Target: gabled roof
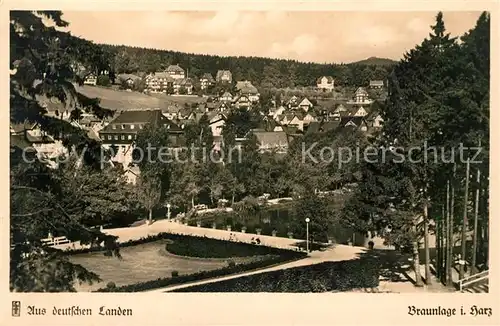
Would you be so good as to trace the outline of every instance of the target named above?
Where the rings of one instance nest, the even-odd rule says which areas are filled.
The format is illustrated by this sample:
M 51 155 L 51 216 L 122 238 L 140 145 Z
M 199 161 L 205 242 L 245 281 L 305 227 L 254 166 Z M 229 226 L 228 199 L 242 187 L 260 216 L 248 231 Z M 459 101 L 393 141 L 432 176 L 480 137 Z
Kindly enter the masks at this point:
M 117 117 L 108 125 L 99 132 L 102 133 L 108 133 L 127 132 L 131 132 L 135 133 L 140 129 L 134 126 L 134 129 L 130 129 L 132 124 L 137 125 L 141 125 L 145 124 L 152 123 L 158 126 L 167 125 L 169 126 L 169 130 L 173 132 L 181 131 L 179 127 L 174 123 L 162 114 L 162 110 L 131 110 L 123 112 Z M 113 129 L 113 125 L 123 125 L 124 128 L 119 128 Z
M 221 77 L 225 77 L 223 76 L 230 78 L 228 79 L 232 79 L 232 73 L 228 70 L 218 70 L 216 75 L 216 79 L 219 80 L 223 78 Z
M 306 98 L 304 98 L 299 104 L 299 106 L 311 106 L 312 108 L 313 104 Z
M 166 72 L 156 72 L 154 73 L 147 76 L 146 75 L 146 79 L 164 79 L 168 82 L 173 82 L 174 80 L 171 75 Z
M 349 110 L 347 109 L 342 103 L 338 105 L 334 111 L 335 112 L 345 112 Z
M 136 75 L 130 74 L 120 74 L 117 76 L 119 80 L 125 81 L 126 80 L 131 79 L 135 81 L 136 80 L 137 80 L 142 78 Z
M 243 99 L 243 101 L 247 102 L 251 102 L 250 101 L 249 99 L 248 96 L 244 95 L 240 95 L 235 98 L 233 98 L 233 102 L 236 103 Z
M 325 77 L 327 78 L 327 82 L 330 83 L 332 83 L 334 80 L 335 79 L 331 76 L 322 76 L 317 79 L 317 84 L 321 83 L 321 79 Z
M 360 127 L 365 121 L 364 117 L 360 117 L 350 116 L 348 117 L 341 117 L 339 123 L 341 127 L 345 127 L 349 124 L 352 123 L 356 125 L 356 127 Z
M 24 133 L 24 131 L 31 130 L 32 130 L 38 125 L 36 124 L 38 123 L 25 121 L 24 123 L 12 123 L 10 124 L 10 128 L 11 132 L 15 134 Z
M 240 93 L 245 94 L 257 94 L 258 92 L 257 88 L 249 81 L 238 81 L 236 85 L 236 88 Z
M 366 90 L 362 87 L 358 87 L 358 88 L 355 93 L 355 96 L 368 96 L 368 94 Z
M 338 120 L 336 121 L 329 121 L 311 122 L 308 127 L 306 132 L 307 134 L 314 133 L 321 133 L 330 131 L 335 130 L 340 126 L 340 121 Z
M 232 98 L 233 97 L 232 94 L 227 91 L 226 92 L 225 91 L 221 97 L 228 97 Z
M 209 112 L 211 113 L 215 113 L 213 114 L 208 115 L 210 124 L 217 122 L 221 120 L 226 120 L 227 117 L 222 113 L 216 112 Z
M 174 81 L 173 81 L 175 85 L 184 86 L 188 87 L 193 85 L 192 79 L 190 78 L 183 78 L 179 79 L 174 79 Z
M 204 73 L 200 79 L 201 80 L 206 80 L 210 82 L 214 82 L 215 81 L 213 77 L 210 73 Z
M 170 73 L 174 72 L 172 73 L 184 73 L 184 69 L 182 68 L 178 65 L 171 65 L 167 67 L 166 72 Z

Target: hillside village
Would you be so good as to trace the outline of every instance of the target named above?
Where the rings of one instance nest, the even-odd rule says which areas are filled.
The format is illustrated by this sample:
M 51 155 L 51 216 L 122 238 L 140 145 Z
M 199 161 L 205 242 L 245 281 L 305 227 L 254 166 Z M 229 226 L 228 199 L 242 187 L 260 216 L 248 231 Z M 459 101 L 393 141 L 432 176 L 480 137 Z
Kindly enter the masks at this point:
M 368 134 L 381 128 L 383 120 L 379 113 L 380 103 L 375 99 L 371 98 L 367 90 L 384 91 L 384 81 L 373 80 L 367 85 L 361 85 L 351 94 L 347 94 L 347 99 L 330 102 L 296 95 L 275 97 L 263 107 L 258 89 L 249 80 L 233 81 L 230 70 L 219 70 L 215 77 L 205 72 L 196 83 L 201 90 L 213 94 L 200 96 L 192 95 L 195 81 L 187 76 L 185 70 L 178 65 L 171 65 L 164 71 L 140 76 L 128 74 L 117 75 L 120 89 L 96 85 L 99 77 L 107 75 L 106 70 L 99 76 L 90 73 L 85 77 L 83 85 L 79 87 L 79 91 L 91 98 L 100 98 L 102 105 L 114 111 L 114 115 L 102 120 L 91 114 L 84 113 L 77 119 L 73 119 L 61 103 L 55 99 L 40 98 L 48 116 L 70 121 L 72 125 L 87 131 L 88 137 L 101 143 L 106 148 L 118 148 L 112 161 L 121 165 L 126 169 L 130 182 L 135 182 L 139 169 L 131 165 L 133 148 L 138 133 L 148 122 L 157 125 L 168 125 L 173 141 L 172 146 L 179 147 L 186 146 L 182 132 L 187 125 L 199 122 L 203 115 L 207 115 L 214 140 L 213 149 L 218 150 L 223 144 L 222 130 L 228 115 L 234 110 L 256 111 L 261 117 L 260 126 L 249 131 L 257 137 L 260 152 L 277 151 L 281 153 L 286 152 L 290 141 L 295 138 L 314 133 L 321 133 L 348 128 L 357 129 Z M 11 125 L 11 138 L 13 143 L 21 147 L 29 146 L 35 149 L 38 156 L 50 159 L 58 156 L 66 150 L 60 141 L 42 133 L 36 124 Z M 328 92 L 333 93 L 335 81 L 331 76 L 320 76 L 317 80 L 316 91 L 322 94 Z M 145 86 L 143 92 L 133 91 L 134 86 L 142 83 Z M 242 143 L 247 135 L 239 135 L 238 141 Z M 135 101 L 126 101 L 132 97 Z
M 10 11 L 10 197 L 9 216 L 10 238 L 10 292 L 64 292 L 87 291 L 110 292 L 312 292 L 489 292 L 490 124 L 490 13 L 481 12 L 474 27 L 454 38 L 446 30 L 442 11 L 437 13 L 428 33 L 423 31 L 415 48 L 398 54 L 399 62 L 374 57 L 347 64 L 304 62 L 288 59 L 197 54 L 128 46 L 98 44 L 74 35 L 61 11 Z M 91 12 L 108 20 L 108 12 Z M 153 33 L 134 21 L 133 27 Z M 337 48 L 357 60 L 348 49 Z M 358 28 L 369 28 L 359 19 Z M 44 19 L 50 19 L 56 27 L 47 25 Z M 154 31 L 164 38 L 165 30 Z

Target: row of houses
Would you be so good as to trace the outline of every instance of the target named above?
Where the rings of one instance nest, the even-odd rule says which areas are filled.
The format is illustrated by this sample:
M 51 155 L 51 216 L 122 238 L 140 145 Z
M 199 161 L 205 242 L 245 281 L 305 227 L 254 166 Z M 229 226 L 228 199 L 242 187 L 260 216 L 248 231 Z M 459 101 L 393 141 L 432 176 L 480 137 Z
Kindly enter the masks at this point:
M 333 91 L 335 87 L 335 81 L 333 77 L 331 76 L 322 76 L 317 79 L 316 83 L 316 87 L 320 90 L 327 91 Z M 370 80 L 369 85 L 370 88 L 375 89 L 380 89 L 384 88 L 384 81 L 382 80 Z
M 146 85 L 149 90 L 153 92 L 167 92 L 170 88 L 173 93 L 178 94 L 181 87 L 186 87 L 187 94 L 191 94 L 193 90 L 193 79 L 188 77 L 188 73 L 177 64 L 175 65 L 169 65 L 164 71 L 152 73 L 146 76 Z M 199 79 L 200 87 L 203 91 L 216 83 L 232 83 L 233 80 L 231 71 L 227 70 L 218 70 L 214 79 L 211 73 L 204 73 Z M 316 86 L 319 90 L 328 91 L 333 91 L 335 87 L 335 79 L 331 76 L 320 76 L 316 82 Z M 371 80 L 368 87 L 375 89 L 380 89 L 384 87 L 384 80 Z M 85 78 L 84 84 L 96 85 L 97 81 L 97 75 L 91 74 Z M 126 82 L 132 85 L 138 77 L 133 75 L 125 76 Z

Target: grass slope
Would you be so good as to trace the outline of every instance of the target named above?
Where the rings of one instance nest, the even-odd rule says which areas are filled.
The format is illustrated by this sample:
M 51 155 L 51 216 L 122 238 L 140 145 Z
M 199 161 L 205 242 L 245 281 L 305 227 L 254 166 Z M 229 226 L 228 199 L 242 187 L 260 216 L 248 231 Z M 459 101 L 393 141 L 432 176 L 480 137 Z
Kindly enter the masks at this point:
M 176 107 L 180 108 L 184 106 L 185 103 L 201 103 L 206 102 L 206 98 L 195 96 L 169 96 L 162 94 L 154 94 L 148 95 L 142 93 L 118 90 L 103 87 L 83 85 L 85 86 L 76 86 L 77 91 L 91 98 L 99 98 L 101 106 L 109 109 L 118 110 L 154 109 L 159 108 L 157 109 L 165 110 Z

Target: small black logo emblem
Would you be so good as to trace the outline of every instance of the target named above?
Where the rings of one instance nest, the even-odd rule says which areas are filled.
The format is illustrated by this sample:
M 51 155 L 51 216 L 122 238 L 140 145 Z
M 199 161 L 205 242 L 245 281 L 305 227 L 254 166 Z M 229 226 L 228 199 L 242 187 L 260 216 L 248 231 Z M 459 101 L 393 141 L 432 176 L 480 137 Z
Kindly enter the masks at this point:
M 21 304 L 20 301 L 12 301 L 12 316 L 15 317 L 20 317 L 21 308 Z

